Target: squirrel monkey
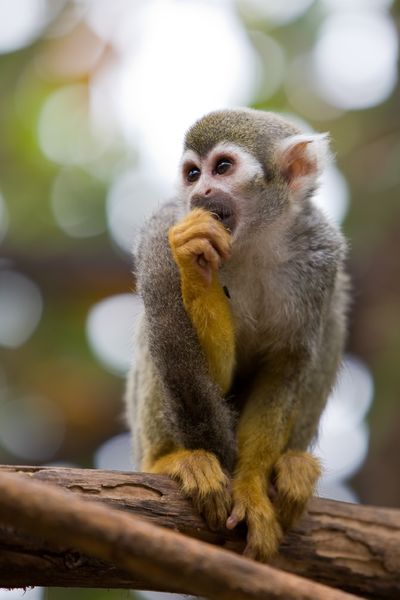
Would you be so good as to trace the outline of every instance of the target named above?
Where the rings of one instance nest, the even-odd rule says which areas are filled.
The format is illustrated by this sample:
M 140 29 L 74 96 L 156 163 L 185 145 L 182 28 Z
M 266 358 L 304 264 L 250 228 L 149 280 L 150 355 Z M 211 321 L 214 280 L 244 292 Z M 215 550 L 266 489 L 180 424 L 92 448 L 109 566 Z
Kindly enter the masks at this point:
M 145 307 L 138 331 L 136 363 L 128 379 L 126 399 L 137 460 L 144 471 L 166 474 L 176 479 L 212 528 L 233 528 L 243 520 L 248 527 L 245 554 L 263 562 L 276 552 L 283 534 L 303 513 L 320 473 L 320 464 L 307 450 L 317 431 L 318 421 L 336 377 L 344 345 L 347 298 L 347 279 L 343 267 L 346 246 L 338 229 L 328 221 L 311 200 L 328 155 L 327 136 L 305 133 L 276 114 L 248 109 L 215 111 L 196 122 L 186 134 L 176 199 L 160 208 L 144 228 L 136 257 L 137 283 Z

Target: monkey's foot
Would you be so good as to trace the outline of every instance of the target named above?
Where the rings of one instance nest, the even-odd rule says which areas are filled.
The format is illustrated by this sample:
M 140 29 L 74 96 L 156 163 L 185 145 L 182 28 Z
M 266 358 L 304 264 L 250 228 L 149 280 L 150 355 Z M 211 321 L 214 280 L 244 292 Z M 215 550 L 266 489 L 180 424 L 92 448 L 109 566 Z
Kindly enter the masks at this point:
M 274 483 L 277 492 L 275 501 L 276 509 L 278 513 L 279 520 L 284 530 L 289 529 L 302 515 L 310 498 L 314 492 L 316 483 L 321 473 L 321 468 L 318 459 L 306 452 L 294 451 L 290 450 L 283 454 L 278 460 L 275 465 L 275 479 Z
M 260 490 L 258 485 L 253 487 L 252 483 L 235 487 L 233 492 L 234 506 L 232 512 L 227 521 L 226 525 L 228 529 L 233 529 L 240 521 L 245 521 L 247 525 L 247 543 L 244 551 L 244 555 L 259 561 L 265 562 L 277 552 L 282 536 L 282 530 L 277 519 L 274 508 L 270 500 L 264 492 Z
M 201 209 L 194 209 L 177 224 L 170 228 L 168 238 L 174 258 L 183 276 L 194 285 L 198 284 L 210 286 L 212 278 L 212 273 L 219 270 L 222 261 L 230 257 L 231 236 L 221 223 L 216 220 L 209 211 Z
M 186 450 L 182 449 L 168 454 L 157 460 L 149 470 L 154 473 L 167 474 L 179 483 L 184 494 L 191 498 L 196 509 L 205 519 L 210 529 L 215 530 L 224 528 L 232 504 L 231 497 L 230 480 L 223 471 L 217 458 L 214 454 L 203 450 Z

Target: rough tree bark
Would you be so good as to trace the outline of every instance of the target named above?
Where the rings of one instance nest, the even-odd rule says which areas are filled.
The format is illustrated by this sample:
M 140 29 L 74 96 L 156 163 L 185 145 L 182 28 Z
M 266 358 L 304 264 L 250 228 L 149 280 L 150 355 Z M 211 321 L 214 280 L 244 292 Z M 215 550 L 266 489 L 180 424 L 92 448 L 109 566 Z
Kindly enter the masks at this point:
M 274 562 L 274 566 L 371 598 L 400 598 L 400 511 L 358 506 L 323 500 L 312 500 L 308 514 L 296 529 L 287 536 L 282 545 L 280 554 Z M 81 496 L 133 512 L 146 520 L 235 551 L 242 551 L 245 533 L 210 532 L 200 517 L 194 514 L 190 502 L 182 497 L 175 483 L 164 477 L 142 474 L 59 468 L 19 467 L 0 467 L 0 487 L 5 472 L 18 472 L 25 475 L 24 479 L 52 482 Z M 39 585 L 150 588 L 145 578 L 129 576 L 114 565 L 85 556 L 67 541 L 50 544 L 4 525 L 0 530 L 0 586 L 12 587 Z M 171 589 L 165 582 L 157 586 L 153 584 L 152 589 Z M 0 488 L 0 510 L 4 498 Z M 0 522 L 6 522 L 2 508 Z M 175 584 L 174 590 L 184 589 Z
M 215 600 L 355 600 L 354 596 L 255 562 L 189 537 L 149 523 L 136 516 L 80 498 L 53 485 L 30 480 L 25 476 L 3 473 L 0 478 L 0 521 L 52 542 L 69 544 L 81 551 L 117 565 L 129 575 L 142 574 L 148 585 L 170 586 L 171 582 L 185 592 L 203 596 Z

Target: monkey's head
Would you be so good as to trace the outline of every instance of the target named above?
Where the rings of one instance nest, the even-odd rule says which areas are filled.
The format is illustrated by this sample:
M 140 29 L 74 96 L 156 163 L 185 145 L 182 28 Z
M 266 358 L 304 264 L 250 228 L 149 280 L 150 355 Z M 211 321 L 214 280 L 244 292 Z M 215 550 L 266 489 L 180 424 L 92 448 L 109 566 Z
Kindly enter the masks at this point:
M 243 108 L 239 109 L 216 111 L 205 116 L 195 123 L 186 134 L 180 170 L 179 195 L 187 210 L 200 207 L 210 211 L 233 233 L 233 240 L 261 228 L 265 229 L 277 220 L 295 215 L 306 199 L 315 190 L 318 178 L 324 165 L 328 147 L 326 136 L 318 134 L 304 134 L 290 122 L 272 113 Z

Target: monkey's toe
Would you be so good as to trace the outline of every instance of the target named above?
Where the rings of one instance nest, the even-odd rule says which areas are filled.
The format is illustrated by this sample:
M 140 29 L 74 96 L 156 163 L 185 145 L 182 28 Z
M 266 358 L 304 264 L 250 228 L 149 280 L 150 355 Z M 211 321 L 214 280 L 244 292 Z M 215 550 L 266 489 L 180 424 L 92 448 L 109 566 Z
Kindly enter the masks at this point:
M 249 516 L 247 520 L 248 526 L 247 543 L 244 552 L 244 556 L 248 557 L 261 562 L 265 562 L 277 553 L 283 534 L 282 530 L 276 518 L 264 518 L 257 515 L 253 521 L 253 516 Z
M 282 526 L 285 530 L 293 526 L 297 520 L 301 517 L 305 510 L 307 504 L 314 492 L 317 480 L 321 472 L 320 462 L 308 452 L 302 452 L 288 451 L 279 458 L 275 466 L 275 477 L 276 497 L 274 501 L 279 515 L 279 519 Z
M 192 500 L 195 508 L 204 518 L 210 528 L 214 530 L 224 528 L 231 508 L 231 485 L 229 477 L 223 471 L 217 457 L 213 454 L 204 450 L 190 450 L 180 449 L 162 457 L 152 466 L 152 472 L 167 474 L 178 482 L 184 494 Z
M 266 493 L 256 487 L 246 486 L 239 484 L 234 491 L 234 507 L 227 521 L 227 527 L 230 529 L 234 528 L 240 521 L 245 521 L 247 525 L 247 544 L 244 553 L 245 556 L 262 562 L 266 561 L 277 552 L 281 540 L 283 535 L 275 510 L 269 498 Z
M 231 508 L 231 495 L 228 486 L 222 485 L 219 489 L 211 491 L 203 497 L 196 494 L 192 497 L 193 502 L 196 509 L 204 518 L 209 528 L 214 531 L 224 528 Z
M 204 518 L 211 530 L 216 530 L 224 527 L 230 511 L 232 502 L 230 478 L 223 471 L 218 460 L 213 454 L 203 451 L 198 450 L 194 456 L 190 466 L 195 480 L 192 485 L 185 487 L 184 492 L 191 497 L 195 507 Z

